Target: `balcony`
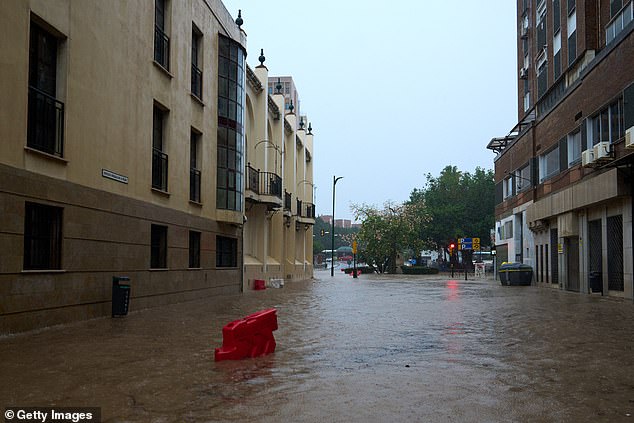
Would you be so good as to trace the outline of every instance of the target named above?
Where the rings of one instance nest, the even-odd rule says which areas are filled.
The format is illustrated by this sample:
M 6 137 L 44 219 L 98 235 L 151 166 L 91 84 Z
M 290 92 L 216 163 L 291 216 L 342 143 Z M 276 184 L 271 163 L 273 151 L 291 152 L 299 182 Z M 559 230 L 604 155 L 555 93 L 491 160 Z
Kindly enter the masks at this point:
M 245 196 L 247 201 L 266 204 L 271 209 L 282 207 L 282 178 L 273 172 L 264 172 L 254 168 L 249 163 L 247 166 L 247 183 Z
M 28 118 L 28 123 L 27 146 L 45 153 L 60 157 L 63 157 L 64 115 L 64 104 L 53 97 L 34 87 L 30 86 L 29 91 Z
M 315 217 L 315 208 L 314 204 L 297 199 L 297 222 L 301 224 L 308 225 L 314 225 Z M 305 226 L 306 230 L 308 228 Z
M 157 26 L 155 27 L 154 48 L 154 60 L 159 64 L 166 70 L 169 71 L 169 60 L 170 58 L 169 37 L 163 32 L 164 31 Z
M 153 147 L 152 158 L 152 188 L 162 191 L 167 192 L 168 188 L 167 180 L 168 174 L 168 155 L 159 150 Z

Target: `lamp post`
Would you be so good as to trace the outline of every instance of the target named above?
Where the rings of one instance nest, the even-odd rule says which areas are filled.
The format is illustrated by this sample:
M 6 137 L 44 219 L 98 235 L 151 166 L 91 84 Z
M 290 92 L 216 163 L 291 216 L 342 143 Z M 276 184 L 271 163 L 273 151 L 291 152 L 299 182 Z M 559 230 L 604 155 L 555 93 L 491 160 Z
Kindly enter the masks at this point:
M 332 220 L 331 225 L 332 223 L 331 238 L 331 277 L 334 277 L 334 254 L 335 256 L 334 248 L 335 226 L 335 195 L 336 183 L 344 177 L 335 177 L 333 174 L 333 207 Z

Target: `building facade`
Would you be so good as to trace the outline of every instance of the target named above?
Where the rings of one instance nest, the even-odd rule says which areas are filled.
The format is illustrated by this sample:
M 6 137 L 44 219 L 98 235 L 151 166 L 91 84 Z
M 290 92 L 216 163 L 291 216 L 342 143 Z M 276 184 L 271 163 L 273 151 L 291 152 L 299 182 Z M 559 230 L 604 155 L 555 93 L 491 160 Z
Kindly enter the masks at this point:
M 270 76 L 261 56 L 261 64 L 254 69 L 247 67 L 246 124 L 246 154 L 247 166 L 245 198 L 246 202 L 246 222 L 244 226 L 244 289 L 252 288 L 256 279 L 268 281 L 273 279 L 298 280 L 310 279 L 313 275 L 313 229 L 315 221 L 315 208 L 313 194 L 313 139 L 312 128 L 305 117 L 298 118 L 293 107 L 285 107 L 286 99 L 282 86 L 275 90 L 266 90 L 266 83 L 279 78 Z M 291 78 L 284 78 L 292 85 L 295 95 L 294 84 Z
M 487 147 L 495 152 L 496 208 L 495 242 L 499 261 L 525 262 L 533 267 L 535 284 L 586 293 L 592 291 L 625 298 L 633 298 L 632 204 L 634 149 L 633 130 L 634 124 L 634 30 L 632 1 L 610 0 L 518 0 L 518 123 L 507 136 L 492 139 Z
M 1 49 L 6 54 L 0 65 L 0 221 L 0 335 L 111 314 L 113 276 L 130 277 L 132 309 L 137 309 L 208 296 L 240 292 L 244 287 L 244 223 L 255 210 L 244 198 L 253 146 L 250 131 L 260 131 L 259 125 L 245 119 L 255 100 L 247 97 L 246 36 L 219 0 L 154 0 L 101 2 L 96 0 L 11 0 L 0 2 Z M 291 136 L 280 138 L 297 150 L 295 142 L 313 143 L 306 134 L 294 129 Z M 285 268 L 279 274 L 300 277 L 298 272 Z M 280 117 L 281 122 L 295 123 L 289 115 Z M 263 112 L 270 109 L 265 99 Z

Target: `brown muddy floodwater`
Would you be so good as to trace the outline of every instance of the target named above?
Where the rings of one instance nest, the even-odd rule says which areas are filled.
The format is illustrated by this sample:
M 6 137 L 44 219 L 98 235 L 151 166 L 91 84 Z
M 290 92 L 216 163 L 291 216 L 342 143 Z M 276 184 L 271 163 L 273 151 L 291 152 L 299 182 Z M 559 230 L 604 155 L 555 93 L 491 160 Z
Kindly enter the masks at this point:
M 110 422 L 628 422 L 634 422 L 634 305 L 630 302 L 534 287 L 504 287 L 493 281 L 450 280 L 442 276 L 362 276 L 356 280 L 338 273 L 332 280 L 327 271 L 316 271 L 319 280 L 288 284 L 283 288 L 186 303 L 132 313 L 121 319 L 99 319 L 22 335 L 0 338 L 0 406 L 101 406 L 103 421 Z M 239 361 L 214 362 L 214 348 L 222 344 L 221 327 L 228 322 L 269 306 L 278 308 L 277 351 L 269 356 Z

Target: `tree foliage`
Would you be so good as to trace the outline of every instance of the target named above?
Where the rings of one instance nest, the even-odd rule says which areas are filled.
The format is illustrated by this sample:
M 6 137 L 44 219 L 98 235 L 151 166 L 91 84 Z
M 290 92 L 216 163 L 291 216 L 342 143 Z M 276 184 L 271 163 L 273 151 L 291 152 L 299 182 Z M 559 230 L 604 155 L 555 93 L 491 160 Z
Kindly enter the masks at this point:
M 479 167 L 472 173 L 459 171 L 456 166 L 446 166 L 437 178 L 427 173 L 427 183 L 423 189 L 413 189 L 408 204 L 423 204 L 430 218 L 430 222 L 422 231 L 437 250 L 447 245 L 449 239 L 460 237 L 478 237 L 481 241 L 481 245 L 486 246 L 490 245 L 490 230 L 494 225 L 494 176 L 492 170 L 485 170 Z
M 371 265 L 375 265 L 379 272 L 396 272 L 396 261 L 398 254 L 407 249 L 418 251 L 425 246 L 425 241 L 420 236 L 420 231 L 429 219 L 425 211 L 424 204 L 419 203 L 403 204 L 398 204 L 387 202 L 382 209 L 366 205 L 354 205 L 352 208 L 355 214 L 356 219 L 362 221 L 362 226 L 357 236 L 359 252 L 359 259 Z

